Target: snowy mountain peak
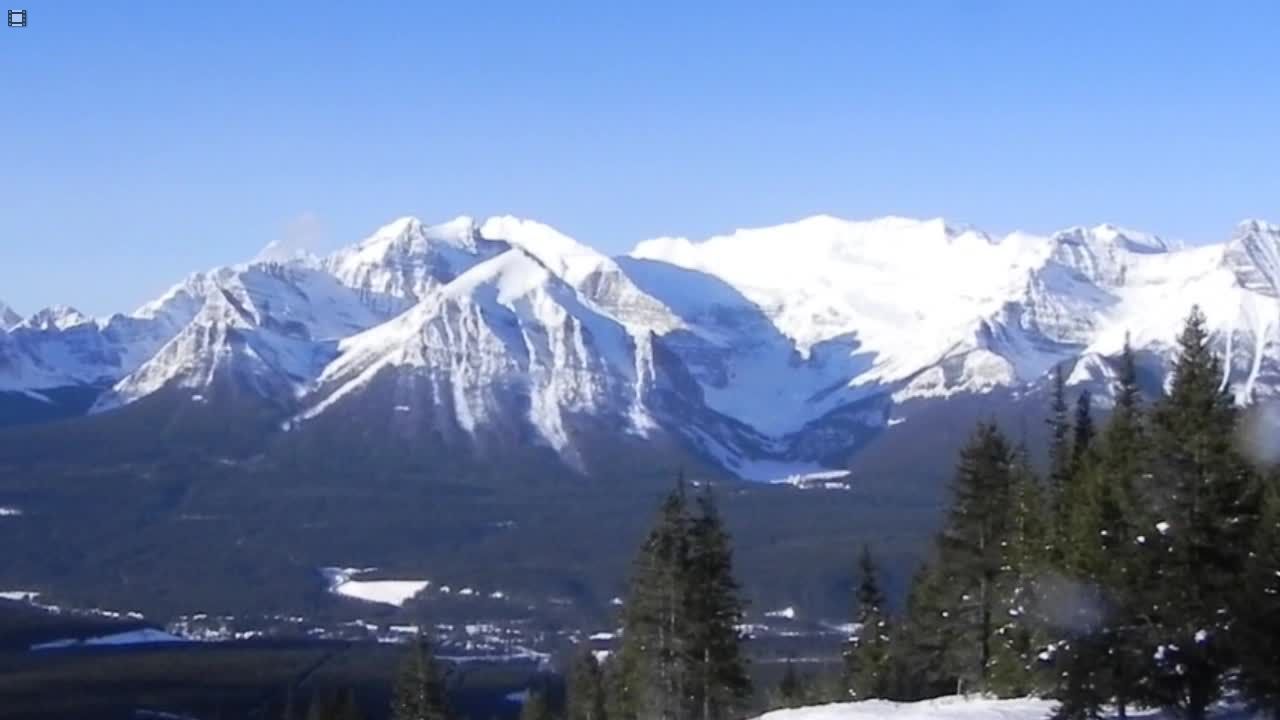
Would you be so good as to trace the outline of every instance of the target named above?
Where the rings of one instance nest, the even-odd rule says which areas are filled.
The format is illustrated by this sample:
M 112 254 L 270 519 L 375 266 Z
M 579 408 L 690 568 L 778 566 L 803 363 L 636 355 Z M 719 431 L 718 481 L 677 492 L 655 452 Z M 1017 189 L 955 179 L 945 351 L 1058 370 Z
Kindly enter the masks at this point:
M 22 317 L 8 305 L 0 300 L 0 330 L 8 330 L 16 326 L 22 322 Z
M 1272 297 L 1280 298 L 1280 226 L 1256 220 L 1240 223 L 1233 238 L 1227 243 L 1223 256 L 1224 265 L 1236 275 L 1242 287 Z
M 23 327 L 41 330 L 63 330 L 93 322 L 91 318 L 72 307 L 65 305 L 55 305 L 37 312 L 19 324 Z
M 365 294 L 368 301 L 397 311 L 415 303 L 435 288 L 447 283 L 476 264 L 505 250 L 507 246 L 481 238 L 473 219 L 463 216 L 439 225 L 427 226 L 415 217 L 404 217 L 385 225 L 360 243 L 335 253 L 324 260 L 321 265 L 344 284 Z
M 1172 249 L 1165 241 L 1154 235 L 1128 230 L 1107 223 L 1093 227 L 1075 227 L 1055 233 L 1050 239 L 1052 246 L 1052 259 L 1078 273 L 1087 281 L 1102 287 L 1117 287 L 1127 283 L 1129 268 L 1143 256 L 1169 253 Z
M 534 221 L 508 216 L 497 216 L 486 220 L 478 232 L 484 237 L 518 247 L 537 259 L 556 275 L 572 285 L 577 285 L 588 275 L 611 261 L 606 256 L 560 232 L 551 226 Z

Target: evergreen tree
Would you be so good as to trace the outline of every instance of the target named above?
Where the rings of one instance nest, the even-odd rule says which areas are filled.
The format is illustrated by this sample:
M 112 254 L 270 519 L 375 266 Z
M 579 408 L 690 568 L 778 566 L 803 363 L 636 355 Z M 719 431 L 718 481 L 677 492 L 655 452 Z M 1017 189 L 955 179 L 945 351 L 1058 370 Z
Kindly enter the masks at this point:
M 521 708 L 520 720 L 552 720 L 553 716 L 547 698 L 545 690 L 541 688 L 529 688 L 526 698 Z
M 1208 706 L 1221 695 L 1224 676 L 1234 666 L 1233 649 L 1228 639 L 1237 593 L 1256 520 L 1256 495 L 1249 469 L 1235 451 L 1236 408 L 1225 384 L 1222 363 L 1212 352 L 1203 314 L 1196 308 L 1178 339 L 1179 349 L 1168 394 L 1157 405 L 1152 416 L 1154 475 L 1162 516 L 1159 526 L 1161 552 L 1155 577 L 1160 599 L 1155 621 L 1158 664 L 1155 688 L 1164 705 L 1177 708 L 1192 720 L 1204 719 Z
M 788 658 L 783 674 L 778 687 L 778 708 L 797 708 L 805 703 L 805 688 L 792 659 Z
M 420 632 L 414 639 L 400 667 L 395 686 L 392 704 L 392 717 L 396 720 L 451 720 L 452 716 L 447 703 L 444 679 L 437 664 L 430 642 Z
M 891 694 L 894 700 L 917 701 L 956 692 L 957 680 L 947 659 L 950 655 L 948 635 L 945 628 L 950 612 L 944 605 L 943 575 L 927 564 L 923 564 L 914 574 L 907 596 L 904 621 L 896 630 L 893 641 Z
M 1068 490 L 1071 474 L 1072 456 L 1070 442 L 1071 426 L 1068 419 L 1068 409 L 1065 386 L 1065 377 L 1062 366 L 1058 365 L 1054 369 L 1050 402 L 1050 413 L 1046 421 L 1049 427 L 1048 476 L 1049 507 L 1052 518 L 1050 544 L 1054 557 L 1058 557 L 1060 533 L 1067 525 L 1066 515 L 1069 507 Z
M 1045 509 L 1040 484 L 1031 467 L 1024 448 L 1020 448 L 1013 454 L 1010 475 L 1008 535 L 1004 550 L 1004 561 L 999 582 L 996 635 L 992 663 L 991 691 L 1002 696 L 1023 696 L 1040 688 L 1040 656 L 1047 642 L 1041 602 L 1041 582 L 1048 561 L 1046 549 L 1048 528 L 1044 517 Z
M 1005 569 L 1009 532 L 1011 477 L 1011 455 L 1007 442 L 993 423 L 979 425 L 968 445 L 962 450 L 956 476 L 952 486 L 953 502 L 946 524 L 939 538 L 939 569 L 943 576 L 944 601 L 947 607 L 946 628 L 951 662 L 962 692 L 988 691 L 998 625 L 999 587 Z
M 1252 705 L 1274 717 L 1280 717 L 1280 473 L 1273 472 L 1265 492 L 1260 520 L 1248 562 L 1239 626 L 1236 633 L 1241 654 L 1240 688 Z
M 1055 695 L 1061 702 L 1056 714 L 1060 718 L 1095 718 L 1106 704 L 1112 704 L 1123 719 L 1130 705 L 1144 697 L 1153 650 L 1142 640 L 1154 602 L 1146 528 L 1154 528 L 1148 505 L 1149 450 L 1133 352 L 1126 339 L 1114 390 L 1116 406 L 1078 474 L 1079 491 L 1071 512 L 1072 541 L 1064 568 L 1077 583 L 1078 603 L 1071 617 L 1060 620 L 1068 630 L 1054 655 L 1060 673 Z
M 581 651 L 576 654 L 569 672 L 568 687 L 567 720 L 606 720 L 607 701 L 604 675 L 595 655 L 585 646 Z
M 751 695 L 751 683 L 740 646 L 741 638 L 739 628 L 745 616 L 739 586 L 733 575 L 731 541 L 724 527 L 709 482 L 697 499 L 698 512 L 690 527 L 689 557 L 685 591 L 689 636 L 687 644 L 692 672 L 690 690 L 693 716 L 702 720 L 723 720 L 735 714 Z
M 1078 394 L 1073 425 L 1072 458 L 1071 468 L 1073 473 L 1084 464 L 1085 457 L 1091 448 L 1095 433 L 1094 423 L 1092 417 L 1092 396 L 1088 390 L 1084 389 Z
M 886 697 L 890 690 L 891 660 L 891 631 L 886 610 L 886 601 L 880 586 L 878 569 L 868 546 L 864 545 L 858 561 L 859 582 L 856 592 L 854 622 L 859 628 L 851 639 L 845 653 L 846 688 L 849 696 L 856 700 Z
M 690 716 L 689 681 L 691 675 L 688 600 L 690 520 L 684 482 L 681 478 L 676 487 L 663 501 L 656 523 L 643 543 L 635 563 L 623 615 L 623 641 L 620 651 L 615 702 L 617 718 L 641 718 L 645 720 L 684 720 Z

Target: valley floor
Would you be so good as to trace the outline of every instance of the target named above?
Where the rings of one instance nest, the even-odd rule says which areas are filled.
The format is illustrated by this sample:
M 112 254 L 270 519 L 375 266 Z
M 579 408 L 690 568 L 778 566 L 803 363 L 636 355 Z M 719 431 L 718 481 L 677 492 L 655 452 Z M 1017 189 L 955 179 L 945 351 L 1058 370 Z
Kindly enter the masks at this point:
M 763 716 L 758 720 L 878 720 L 884 718 L 899 720 L 1046 720 L 1052 716 L 1055 701 L 1028 698 L 1004 700 L 954 696 L 913 703 L 901 703 L 878 700 L 826 705 L 776 711 Z M 1223 708 L 1210 715 L 1215 720 L 1258 720 L 1262 717 L 1236 708 Z M 1174 715 L 1159 710 L 1139 710 L 1127 714 L 1133 720 L 1173 720 Z

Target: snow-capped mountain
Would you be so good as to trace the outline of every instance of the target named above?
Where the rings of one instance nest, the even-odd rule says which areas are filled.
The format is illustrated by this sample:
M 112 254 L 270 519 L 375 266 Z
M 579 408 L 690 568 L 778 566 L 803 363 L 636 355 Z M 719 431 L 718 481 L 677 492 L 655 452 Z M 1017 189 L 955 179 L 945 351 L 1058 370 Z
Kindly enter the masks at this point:
M 193 275 L 159 301 L 143 308 L 138 314 L 170 328 L 194 309 L 189 319 L 152 356 L 120 380 L 101 398 L 95 408 L 100 411 L 123 405 L 167 387 L 188 388 L 197 396 L 201 390 L 220 382 L 234 382 L 268 400 L 288 405 L 333 357 L 336 341 L 386 320 L 387 316 L 362 302 L 358 294 L 327 273 L 300 265 L 257 263 Z
M 1045 237 L 1019 232 L 1000 237 L 937 220 L 890 218 L 861 222 L 821 216 L 702 240 L 663 238 L 642 242 L 625 256 L 611 258 L 543 224 L 509 217 L 460 218 L 434 226 L 404 217 L 329 257 L 263 255 L 251 263 L 194 274 L 130 315 L 94 320 L 62 306 L 41 311 L 24 321 L 0 305 L 0 390 L 30 393 L 69 385 L 106 387 L 94 409 L 100 413 L 175 387 L 200 404 L 233 386 L 278 412 L 282 431 L 302 432 L 319 418 L 359 410 L 464 443 L 533 442 L 582 469 L 593 432 L 674 443 L 742 478 L 768 479 L 842 466 L 870 435 L 911 432 L 911 414 L 928 405 L 1000 390 L 1019 395 L 1042 385 L 1054 365 L 1065 365 L 1070 384 L 1086 386 L 1106 400 L 1114 361 L 1128 336 L 1153 374 L 1164 373 L 1180 326 L 1193 303 L 1205 309 L 1240 401 L 1280 394 L 1280 226 L 1248 220 L 1223 244 L 1183 249 L 1150 235 L 1109 225 L 1073 228 Z

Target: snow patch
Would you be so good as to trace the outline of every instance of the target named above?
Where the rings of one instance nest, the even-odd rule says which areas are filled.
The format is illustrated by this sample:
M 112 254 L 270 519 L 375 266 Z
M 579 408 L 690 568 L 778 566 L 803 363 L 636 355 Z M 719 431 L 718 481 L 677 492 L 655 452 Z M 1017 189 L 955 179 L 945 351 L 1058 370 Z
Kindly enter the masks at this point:
M 379 580 L 361 581 L 353 578 L 376 569 L 372 568 L 363 569 L 328 567 L 320 569 L 329 584 L 329 592 L 363 601 L 398 606 L 402 606 L 430 585 L 430 581 L 420 580 Z

